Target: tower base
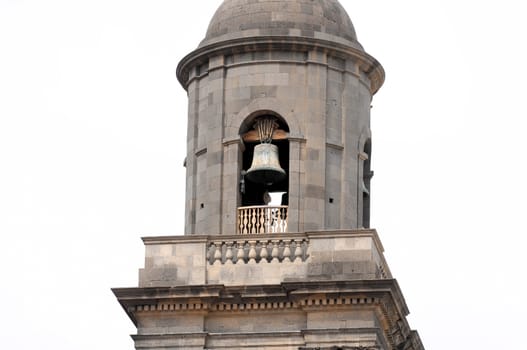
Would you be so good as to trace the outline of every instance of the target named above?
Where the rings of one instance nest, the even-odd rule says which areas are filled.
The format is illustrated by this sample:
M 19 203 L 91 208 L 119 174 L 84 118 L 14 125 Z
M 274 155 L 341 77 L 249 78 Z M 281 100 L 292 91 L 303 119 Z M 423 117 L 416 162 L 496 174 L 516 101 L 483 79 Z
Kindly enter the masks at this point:
M 302 349 L 419 350 L 424 349 L 417 332 L 411 330 L 406 319 L 408 310 L 397 282 L 393 279 L 382 254 L 383 250 L 375 230 L 361 230 L 346 231 L 220 236 L 188 236 L 143 238 L 146 248 L 146 267 L 140 270 L 139 288 L 112 289 L 120 303 L 139 331 L 133 337 L 136 349 L 266 349 L 297 350 Z

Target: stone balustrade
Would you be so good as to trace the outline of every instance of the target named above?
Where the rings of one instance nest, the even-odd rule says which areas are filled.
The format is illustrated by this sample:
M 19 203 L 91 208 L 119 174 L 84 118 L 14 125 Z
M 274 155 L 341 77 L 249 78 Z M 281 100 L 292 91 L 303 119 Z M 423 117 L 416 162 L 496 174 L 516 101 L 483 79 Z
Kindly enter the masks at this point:
M 237 215 L 237 225 L 239 234 L 279 233 L 283 233 L 287 232 L 287 216 L 288 206 L 247 206 L 243 207 L 239 207 Z
M 278 238 L 276 239 L 250 240 L 222 241 L 212 241 L 208 247 L 207 260 L 209 264 L 234 264 L 263 263 L 305 261 L 308 257 L 308 253 L 309 243 L 307 239 L 284 239 Z
M 304 232 L 274 233 L 247 235 L 235 234 L 230 235 L 147 237 L 143 239 L 146 246 L 145 267 L 140 270 L 140 287 L 148 287 L 217 284 L 232 286 L 244 285 L 279 284 L 285 281 L 295 281 L 303 279 L 324 280 L 351 280 L 390 279 L 391 275 L 382 253 L 383 249 L 375 230 L 360 229 L 313 232 Z

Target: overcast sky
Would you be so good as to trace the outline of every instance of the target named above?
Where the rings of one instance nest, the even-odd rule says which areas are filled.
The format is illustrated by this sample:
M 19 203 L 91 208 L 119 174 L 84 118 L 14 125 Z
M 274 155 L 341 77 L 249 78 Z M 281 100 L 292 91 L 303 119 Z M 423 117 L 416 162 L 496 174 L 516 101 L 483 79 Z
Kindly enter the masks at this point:
M 184 225 L 186 94 L 174 77 L 178 61 L 198 45 L 220 0 L 142 0 L 0 0 L 0 301 L 0 344 L 3 349 L 53 350 L 134 349 L 129 335 L 136 331 L 109 288 L 137 286 L 137 270 L 143 265 L 142 235 L 181 235 Z M 373 143 L 372 224 L 379 232 L 392 273 L 398 279 L 411 312 L 410 325 L 418 330 L 427 350 L 460 349 L 521 349 L 525 334 L 526 252 L 527 144 L 526 133 L 527 23 L 522 1 L 450 0 L 341 0 L 355 26 L 360 41 L 368 52 L 379 60 L 386 70 L 386 82 L 373 100 L 372 119 Z

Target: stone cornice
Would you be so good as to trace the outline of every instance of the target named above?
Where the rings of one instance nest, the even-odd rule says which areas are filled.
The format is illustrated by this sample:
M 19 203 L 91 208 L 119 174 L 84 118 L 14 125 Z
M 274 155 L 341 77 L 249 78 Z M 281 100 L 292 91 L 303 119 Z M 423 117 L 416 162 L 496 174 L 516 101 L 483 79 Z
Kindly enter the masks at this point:
M 385 251 L 375 229 L 358 229 L 354 230 L 331 230 L 300 232 L 279 233 L 259 234 L 247 234 L 243 235 L 239 234 L 227 235 L 189 235 L 153 236 L 141 237 L 145 245 L 183 243 L 203 243 L 220 240 L 225 241 L 233 241 L 242 239 L 247 240 L 266 240 L 271 239 L 276 240 L 281 239 L 322 238 L 345 237 L 373 237 L 380 252 Z
M 355 281 L 326 281 L 286 282 L 276 285 L 240 286 L 208 285 L 171 287 L 127 288 L 116 288 L 112 290 L 122 306 L 134 323 L 138 323 L 135 314 L 145 312 L 241 312 L 252 310 L 299 309 L 315 309 L 361 307 L 374 307 L 382 309 L 381 314 L 388 319 L 387 325 L 392 328 L 400 319 L 404 319 L 409 312 L 396 280 L 357 280 Z
M 181 235 L 177 236 L 157 236 L 141 237 L 142 240 L 145 245 L 160 244 L 188 243 L 206 243 L 213 236 L 199 235 Z
M 138 288 L 134 287 L 130 288 L 113 288 L 112 290 L 118 299 L 123 301 L 128 305 L 132 305 L 140 303 L 144 301 L 157 301 L 164 300 L 168 298 L 172 299 L 201 298 L 219 297 L 221 292 L 226 288 L 222 285 L 203 285 L 193 286 L 185 285 L 187 286 L 163 287 L 158 287 Z
M 193 67 L 201 65 L 207 62 L 210 57 L 220 55 L 224 55 L 245 52 L 283 50 L 294 51 L 306 51 L 315 50 L 325 52 L 337 57 L 355 59 L 359 64 L 360 69 L 368 76 L 371 81 L 370 93 L 375 94 L 384 82 L 385 74 L 384 70 L 380 64 L 374 57 L 359 49 L 337 42 L 315 38 L 303 37 L 277 36 L 260 36 L 248 38 L 238 38 L 214 43 L 197 49 L 186 56 L 179 62 L 176 73 L 179 81 L 184 88 L 187 90 L 190 72 Z
M 112 290 L 130 319 L 137 325 L 137 315 L 174 314 L 179 313 L 181 318 L 188 313 L 206 315 L 212 313 L 272 312 L 294 310 L 306 312 L 358 309 L 375 311 L 379 318 L 383 332 L 387 336 L 392 348 L 398 348 L 402 344 L 409 349 L 423 349 L 418 334 L 410 329 L 406 318 L 408 310 L 396 280 L 386 279 L 382 280 L 354 280 L 285 282 L 274 285 L 235 286 L 213 285 L 203 285 L 174 287 L 118 288 Z M 205 333 L 191 333 L 190 337 L 201 337 Z M 302 333 L 309 333 L 317 330 L 302 330 Z M 324 328 L 324 332 L 330 331 Z

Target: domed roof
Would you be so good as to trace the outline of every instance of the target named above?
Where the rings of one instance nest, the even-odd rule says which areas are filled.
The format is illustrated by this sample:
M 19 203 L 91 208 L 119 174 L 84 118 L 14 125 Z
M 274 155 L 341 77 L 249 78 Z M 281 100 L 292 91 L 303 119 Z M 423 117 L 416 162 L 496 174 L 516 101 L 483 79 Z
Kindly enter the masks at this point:
M 215 43 L 233 39 L 266 36 L 304 37 L 341 42 L 362 50 L 362 48 L 358 42 L 353 24 L 345 10 L 337 0 L 225 0 L 218 9 L 210 22 L 205 39 L 201 42 L 200 47 Z

